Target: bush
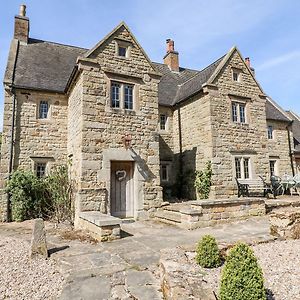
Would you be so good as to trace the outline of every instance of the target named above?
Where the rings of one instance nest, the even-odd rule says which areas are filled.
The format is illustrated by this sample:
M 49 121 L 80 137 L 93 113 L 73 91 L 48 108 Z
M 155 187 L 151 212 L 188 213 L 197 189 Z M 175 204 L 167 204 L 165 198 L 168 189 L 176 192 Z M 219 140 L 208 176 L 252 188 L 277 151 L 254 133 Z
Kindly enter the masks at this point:
M 194 185 L 196 189 L 196 191 L 200 199 L 206 199 L 210 196 L 209 195 L 211 184 L 212 170 L 211 163 L 209 160 L 206 164 L 205 169 L 200 171 L 196 171 Z
M 205 235 L 198 244 L 196 256 L 196 262 L 201 266 L 205 268 L 211 268 L 218 267 L 220 266 L 222 262 L 220 252 L 215 238 L 209 235 Z
M 67 166 L 63 165 L 57 167 L 53 169 L 49 175 L 45 178 L 47 190 L 50 196 L 52 213 L 51 216 L 58 223 L 65 221 L 73 222 L 73 217 L 72 186 L 68 174 L 68 170 Z
M 264 287 L 263 273 L 251 248 L 247 245 L 243 243 L 239 243 L 231 249 L 226 261 L 221 277 L 220 300 L 261 300 L 266 299 L 266 293 Z
M 6 190 L 10 195 L 12 214 L 12 219 L 15 221 L 22 221 L 28 219 L 40 217 L 44 217 L 47 212 L 47 207 L 46 203 L 47 193 L 45 183 L 44 181 L 36 177 L 32 172 L 21 170 L 16 170 L 11 176 L 7 183 Z

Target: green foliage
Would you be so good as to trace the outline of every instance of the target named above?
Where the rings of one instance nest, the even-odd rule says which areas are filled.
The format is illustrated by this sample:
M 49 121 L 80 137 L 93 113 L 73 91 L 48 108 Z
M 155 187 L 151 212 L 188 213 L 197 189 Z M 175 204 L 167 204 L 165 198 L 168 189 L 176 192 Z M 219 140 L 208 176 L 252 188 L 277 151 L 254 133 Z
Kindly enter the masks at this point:
M 32 172 L 21 170 L 16 170 L 11 176 L 7 183 L 6 190 L 10 195 L 12 212 L 12 216 L 13 220 L 18 221 L 22 221 L 28 219 L 40 217 L 44 217 L 47 211 L 47 207 L 46 203 L 47 193 L 44 181 L 36 177 Z
M 208 161 L 205 166 L 205 168 L 204 170 L 196 171 L 196 174 L 194 184 L 195 187 L 200 199 L 208 199 L 210 190 L 212 173 L 211 163 L 212 162 Z
M 243 243 L 239 243 L 231 249 L 226 261 L 221 277 L 220 300 L 266 300 L 266 293 L 264 287 L 264 282 L 262 270 L 259 265 L 252 249 L 247 245 Z
M 72 186 L 69 180 L 67 166 L 60 166 L 53 169 L 49 175 L 43 178 L 39 178 L 30 171 L 18 170 L 13 173 L 7 183 L 6 190 L 10 196 L 12 212 L 12 219 L 15 221 L 21 221 L 40 217 L 43 218 L 51 218 L 58 222 L 68 221 L 72 222 L 73 218 L 72 191 Z
M 73 218 L 72 192 L 72 186 L 68 174 L 68 170 L 67 166 L 63 165 L 64 166 L 59 166 L 52 170 L 49 176 L 45 178 L 47 189 L 50 195 L 52 212 L 52 216 L 56 222 L 68 221 L 72 222 Z
M 216 240 L 213 236 L 209 235 L 205 235 L 198 244 L 196 252 L 196 262 L 200 265 L 205 268 L 212 268 L 219 267 L 222 263 L 221 257 Z

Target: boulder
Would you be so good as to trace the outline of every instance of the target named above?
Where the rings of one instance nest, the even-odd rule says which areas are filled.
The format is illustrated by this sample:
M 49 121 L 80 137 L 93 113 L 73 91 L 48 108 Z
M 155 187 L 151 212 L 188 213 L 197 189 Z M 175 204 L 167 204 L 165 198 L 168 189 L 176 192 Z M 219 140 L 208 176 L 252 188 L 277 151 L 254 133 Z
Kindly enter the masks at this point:
M 30 257 L 32 258 L 38 255 L 40 255 L 46 258 L 48 257 L 48 253 L 46 239 L 46 235 L 44 223 L 43 219 L 39 218 L 34 220 L 33 232 L 32 235 L 30 253 Z

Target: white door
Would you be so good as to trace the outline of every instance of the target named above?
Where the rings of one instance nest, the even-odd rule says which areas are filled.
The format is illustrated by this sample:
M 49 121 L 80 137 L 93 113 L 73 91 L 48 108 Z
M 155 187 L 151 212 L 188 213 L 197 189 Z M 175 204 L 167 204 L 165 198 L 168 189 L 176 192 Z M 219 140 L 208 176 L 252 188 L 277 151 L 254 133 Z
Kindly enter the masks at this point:
M 133 185 L 133 162 L 112 161 L 111 164 L 111 215 L 122 218 L 134 217 L 134 208 Z

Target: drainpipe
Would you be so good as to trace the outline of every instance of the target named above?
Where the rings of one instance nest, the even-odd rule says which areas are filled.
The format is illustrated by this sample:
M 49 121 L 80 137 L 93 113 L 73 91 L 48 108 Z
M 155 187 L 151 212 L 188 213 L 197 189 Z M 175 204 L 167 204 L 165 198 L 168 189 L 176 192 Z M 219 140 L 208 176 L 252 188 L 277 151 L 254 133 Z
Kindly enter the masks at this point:
M 182 189 L 183 171 L 183 165 L 182 148 L 182 136 L 181 119 L 180 106 L 178 106 L 178 121 L 179 139 L 179 185 L 178 196 L 180 200 L 182 197 Z
M 14 64 L 12 77 L 11 92 L 13 96 L 12 113 L 11 135 L 10 145 L 9 160 L 9 177 L 10 179 L 13 169 L 13 162 L 14 142 L 15 121 L 16 107 L 17 100 L 16 98 L 15 87 L 14 83 L 15 79 L 15 72 L 18 55 L 19 49 L 19 41 L 17 41 L 17 46 L 15 59 Z M 8 192 L 7 203 L 7 221 L 11 221 L 11 202 L 10 195 Z
M 295 176 L 295 173 L 293 161 L 293 154 L 291 146 L 291 142 L 290 131 L 291 126 L 293 122 L 292 120 L 291 123 L 290 121 L 286 128 L 288 137 L 289 151 L 290 160 L 292 172 L 292 175 Z

